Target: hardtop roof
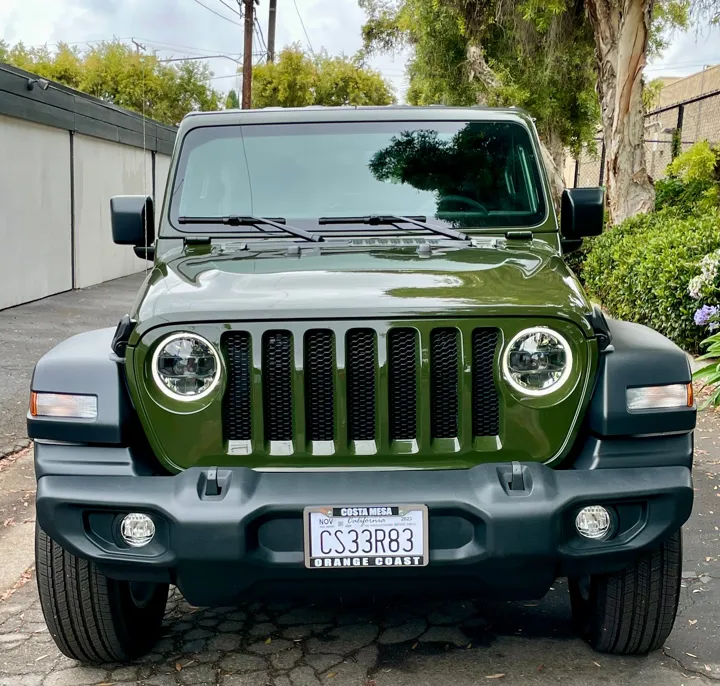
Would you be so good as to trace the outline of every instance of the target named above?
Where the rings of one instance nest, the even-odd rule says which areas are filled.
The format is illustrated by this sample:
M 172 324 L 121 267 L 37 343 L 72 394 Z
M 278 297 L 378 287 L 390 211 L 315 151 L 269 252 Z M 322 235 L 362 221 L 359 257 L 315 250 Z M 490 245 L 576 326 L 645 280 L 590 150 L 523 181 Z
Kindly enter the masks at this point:
M 469 121 L 514 121 L 532 128 L 532 119 L 526 111 L 519 108 L 464 107 L 432 106 L 420 107 L 404 105 L 390 105 L 392 106 L 342 107 L 328 107 L 312 106 L 300 108 L 281 108 L 277 107 L 251 110 L 228 110 L 213 112 L 194 112 L 187 115 L 180 126 L 180 133 L 199 127 L 254 124 L 312 123 L 356 121 Z

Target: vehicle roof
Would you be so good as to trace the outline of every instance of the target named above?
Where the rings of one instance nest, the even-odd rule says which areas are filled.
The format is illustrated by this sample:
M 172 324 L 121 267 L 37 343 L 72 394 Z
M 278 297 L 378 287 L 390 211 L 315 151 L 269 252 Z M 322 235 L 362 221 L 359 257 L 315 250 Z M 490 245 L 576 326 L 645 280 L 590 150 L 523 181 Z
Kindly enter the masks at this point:
M 213 112 L 193 112 L 186 116 L 180 126 L 180 132 L 199 127 L 245 124 L 304 123 L 358 121 L 436 121 L 441 120 L 515 121 L 531 126 L 532 120 L 527 112 L 519 108 L 461 107 L 435 106 L 419 107 L 404 105 L 357 107 L 327 107 L 313 106 L 301 108 L 281 108 L 277 107 L 251 110 L 228 110 Z

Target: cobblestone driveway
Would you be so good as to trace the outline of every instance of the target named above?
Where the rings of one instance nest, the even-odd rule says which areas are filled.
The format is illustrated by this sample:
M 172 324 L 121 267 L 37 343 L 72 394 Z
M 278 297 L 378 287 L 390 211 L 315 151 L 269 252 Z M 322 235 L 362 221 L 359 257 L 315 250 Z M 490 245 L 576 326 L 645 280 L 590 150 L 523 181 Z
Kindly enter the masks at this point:
M 715 665 L 703 678 L 661 651 L 647 658 L 619 658 L 597 655 L 572 635 L 566 589 L 561 580 L 540 603 L 455 602 L 372 605 L 362 607 L 261 604 L 209 610 L 190 607 L 176 592 L 170 598 L 163 636 L 151 655 L 130 666 L 108 665 L 97 667 L 80 666 L 60 655 L 45 628 L 32 579 L 0 606 L 0 686 L 128 686 L 140 683 L 149 686 L 190 685 L 255 686 L 365 686 L 466 685 L 484 683 L 641 684 L 708 684 L 720 675 Z

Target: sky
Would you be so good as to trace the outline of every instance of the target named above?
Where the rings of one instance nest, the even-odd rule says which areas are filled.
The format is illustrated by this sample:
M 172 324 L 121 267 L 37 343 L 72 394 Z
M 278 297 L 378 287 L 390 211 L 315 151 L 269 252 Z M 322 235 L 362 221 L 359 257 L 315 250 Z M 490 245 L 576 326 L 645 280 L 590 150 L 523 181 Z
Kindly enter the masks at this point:
M 27 45 L 51 44 L 60 41 L 82 44 L 91 41 L 134 38 L 163 58 L 217 54 L 229 55 L 239 58 L 242 51 L 243 30 L 231 8 L 237 8 L 237 0 L 0 0 L 0 38 L 11 44 L 22 41 Z M 353 55 L 362 45 L 360 30 L 365 15 L 355 0 L 278 0 L 276 50 L 287 44 L 299 42 L 315 51 L 325 49 L 331 54 Z M 406 55 L 375 57 L 371 62 L 392 84 L 401 98 L 407 83 L 404 74 Z M 209 63 L 215 75 L 214 85 L 220 90 L 226 91 L 239 85 L 235 65 L 230 59 L 210 59 Z M 255 11 L 263 33 L 267 34 L 268 0 L 261 0 Z M 253 51 L 262 51 L 257 43 Z
M 0 0 L 0 37 L 10 43 L 22 41 L 27 45 L 51 44 L 60 41 L 82 44 L 92 41 L 135 38 L 149 50 L 157 51 L 161 58 L 223 54 L 239 58 L 242 48 L 242 26 L 235 24 L 239 18 L 233 13 L 237 0 Z M 278 0 L 276 47 L 298 42 L 316 51 L 324 48 L 331 54 L 353 55 L 361 46 L 360 30 L 364 16 L 356 0 Z M 682 76 L 702 70 L 703 66 L 720 63 L 720 27 L 692 30 L 672 36 L 672 44 L 661 58 L 653 60 L 646 69 L 649 80 L 658 76 Z M 407 53 L 373 58 L 371 64 L 390 81 L 401 100 L 407 85 L 404 69 Z M 215 75 L 214 86 L 223 91 L 239 86 L 235 65 L 230 59 L 211 59 L 210 63 Z M 260 0 L 256 15 L 265 35 L 267 28 L 268 0 Z M 255 51 L 263 50 L 258 41 Z

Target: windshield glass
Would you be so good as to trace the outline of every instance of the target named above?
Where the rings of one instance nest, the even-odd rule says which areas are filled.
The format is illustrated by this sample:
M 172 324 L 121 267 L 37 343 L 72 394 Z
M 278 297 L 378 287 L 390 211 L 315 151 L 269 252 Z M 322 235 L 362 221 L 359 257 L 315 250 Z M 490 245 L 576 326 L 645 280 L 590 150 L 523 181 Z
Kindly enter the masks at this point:
M 170 215 L 172 224 L 184 231 L 203 231 L 203 225 L 179 225 L 178 217 L 218 217 L 229 216 L 282 217 L 291 223 L 300 222 L 312 229 L 320 217 L 351 217 L 369 215 L 422 216 L 460 227 L 495 227 L 534 226 L 542 221 L 546 213 L 536 157 L 526 128 L 512 122 L 362 122 L 217 126 L 192 129 L 184 139 L 174 184 Z

